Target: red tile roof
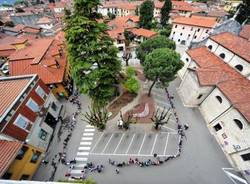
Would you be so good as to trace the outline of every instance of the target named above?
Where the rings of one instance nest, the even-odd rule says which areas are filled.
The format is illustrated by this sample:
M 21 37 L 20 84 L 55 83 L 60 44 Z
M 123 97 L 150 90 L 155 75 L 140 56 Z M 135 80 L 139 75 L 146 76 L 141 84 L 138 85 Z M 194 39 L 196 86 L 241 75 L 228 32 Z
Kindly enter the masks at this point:
M 247 25 L 243 26 L 243 27 L 240 33 L 240 36 L 248 40 L 250 40 L 250 25 Z
M 0 117 L 2 116 L 7 109 L 15 100 L 22 91 L 28 84 L 30 82 L 30 78 L 16 79 L 2 80 L 0 77 L 0 113 Z
M 139 21 L 139 17 L 137 16 L 126 16 L 122 17 L 118 17 L 113 20 L 109 22 L 108 21 L 108 25 L 111 27 L 120 28 L 127 28 L 134 27 L 134 25 L 132 25 L 129 23 L 129 19 L 130 20 L 135 23 L 138 23 Z
M 17 51 L 9 57 L 10 71 L 10 75 L 18 75 L 33 74 L 37 74 L 42 79 L 45 84 L 61 83 L 63 80 L 67 62 L 65 53 L 58 57 L 53 57 L 55 50 L 64 49 L 61 46 L 62 42 L 54 39 L 38 39 L 30 41 L 30 45 L 24 48 Z
M 192 49 L 187 52 L 190 57 L 196 62 L 199 67 L 196 71 L 200 85 L 205 86 L 217 86 L 221 91 L 229 100 L 236 109 L 250 122 L 250 85 L 250 81 L 244 77 L 239 73 L 232 68 L 227 64 L 220 58 L 212 53 L 205 47 L 200 47 L 198 48 Z
M 210 28 L 214 27 L 216 23 L 216 19 L 212 19 L 210 16 L 210 18 L 202 17 L 178 17 L 173 20 L 173 23 L 180 24 L 195 26 L 201 27 Z
M 250 41 L 247 40 L 243 38 L 228 32 L 225 32 L 220 34 L 212 36 L 209 38 L 211 39 L 229 50 L 234 53 L 240 57 L 241 57 L 250 63 Z
M 13 162 L 17 155 L 23 144 L 23 143 L 15 141 L 0 140 L 0 173 L 0 178 L 6 172 L 12 162 Z
M 137 29 L 137 28 L 133 29 L 131 31 L 134 35 L 138 36 L 142 36 L 148 38 L 150 38 L 157 35 L 157 32 L 156 32 L 149 30 L 141 28 Z

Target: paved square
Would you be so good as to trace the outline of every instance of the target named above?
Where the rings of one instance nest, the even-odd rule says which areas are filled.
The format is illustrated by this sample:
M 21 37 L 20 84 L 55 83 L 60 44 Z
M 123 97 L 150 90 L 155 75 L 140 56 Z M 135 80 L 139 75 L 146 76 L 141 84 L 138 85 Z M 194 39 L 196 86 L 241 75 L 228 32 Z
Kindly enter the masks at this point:
M 117 132 L 113 133 L 105 132 L 97 132 L 96 135 L 98 137 L 94 145 L 90 151 L 90 154 L 95 155 L 109 155 L 132 156 L 152 156 L 152 154 L 156 153 L 161 156 L 164 156 L 176 154 L 178 145 L 178 140 L 179 136 L 175 133 L 165 132 L 153 133 L 144 133 L 122 132 Z

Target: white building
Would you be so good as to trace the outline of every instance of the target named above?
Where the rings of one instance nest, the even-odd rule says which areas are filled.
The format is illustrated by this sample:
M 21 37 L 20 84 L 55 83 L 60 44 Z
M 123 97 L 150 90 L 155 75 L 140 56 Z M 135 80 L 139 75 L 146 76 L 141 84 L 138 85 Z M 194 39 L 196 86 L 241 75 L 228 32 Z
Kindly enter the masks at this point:
M 184 45 L 189 46 L 191 42 L 198 42 L 203 40 L 209 36 L 209 34 L 212 30 L 212 29 L 216 24 L 216 19 L 203 17 L 193 16 L 195 17 L 179 17 L 174 19 L 173 21 L 173 25 L 172 30 L 170 35 L 170 39 L 174 40 L 176 44 L 180 44 Z
M 241 37 L 226 32 L 220 34 L 209 37 L 209 38 L 205 46 L 203 46 L 189 50 L 183 55 L 182 59 L 185 64 L 179 73 L 182 79 L 178 92 L 185 106 L 194 107 L 198 107 L 208 125 L 210 131 L 215 137 L 227 157 L 233 166 L 243 174 L 249 181 L 250 177 L 250 93 L 250 51 L 250 41 Z

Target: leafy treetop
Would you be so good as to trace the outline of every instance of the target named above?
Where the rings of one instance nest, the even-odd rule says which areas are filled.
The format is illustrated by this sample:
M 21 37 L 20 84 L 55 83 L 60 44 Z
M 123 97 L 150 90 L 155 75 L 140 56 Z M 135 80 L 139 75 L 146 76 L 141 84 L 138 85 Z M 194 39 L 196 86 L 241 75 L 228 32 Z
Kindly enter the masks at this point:
M 140 16 L 139 19 L 139 23 L 140 27 L 147 28 L 145 29 L 150 29 L 152 28 L 152 24 L 154 8 L 154 2 L 150 0 L 145 0 L 147 1 L 144 1 L 141 5 L 139 12 Z
M 136 50 L 137 57 L 141 62 L 142 63 L 144 62 L 146 55 L 153 51 L 155 49 L 160 48 L 164 48 L 175 49 L 175 42 L 171 40 L 164 36 L 160 35 L 155 37 L 154 37 L 151 39 L 149 39 L 141 43 L 139 47 Z

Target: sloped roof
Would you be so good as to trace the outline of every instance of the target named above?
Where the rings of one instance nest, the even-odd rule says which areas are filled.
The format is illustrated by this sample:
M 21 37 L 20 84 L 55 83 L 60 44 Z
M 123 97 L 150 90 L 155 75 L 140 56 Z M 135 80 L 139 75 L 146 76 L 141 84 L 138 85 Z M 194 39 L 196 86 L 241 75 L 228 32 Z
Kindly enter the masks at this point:
M 62 42 L 54 39 L 37 39 L 30 41 L 30 45 L 24 48 L 17 51 L 9 57 L 10 71 L 10 75 L 18 75 L 37 74 L 42 79 L 45 84 L 50 84 L 59 83 L 63 81 L 64 73 L 66 69 L 66 64 L 67 62 L 65 53 L 57 57 L 53 56 L 58 53 L 61 46 Z
M 0 178 L 6 172 L 10 165 L 14 160 L 17 155 L 23 144 L 23 143 L 16 141 L 14 141 L 0 140 L 0 173 Z
M 212 19 L 210 16 L 210 18 L 193 16 L 194 17 L 178 17 L 173 20 L 173 23 L 180 24 L 195 26 L 201 27 L 210 28 L 214 27 L 216 24 L 216 19 Z
M 216 35 L 210 37 L 210 39 L 216 42 L 229 50 L 237 55 L 241 57 L 250 63 L 250 41 L 247 40 L 239 36 L 233 34 L 229 32 L 226 32 Z
M 244 25 L 240 33 L 240 36 L 250 41 L 250 25 Z
M 205 86 L 215 86 L 219 88 L 221 92 L 225 95 L 236 109 L 250 122 L 250 111 L 249 107 L 250 101 L 250 81 L 232 68 L 227 64 L 220 58 L 212 53 L 205 47 L 200 47 L 198 48 L 192 49 L 187 52 L 190 56 L 194 62 L 196 62 L 199 67 L 196 71 L 200 85 Z
M 134 35 L 141 36 L 148 38 L 150 38 L 158 34 L 156 33 L 158 32 L 156 32 L 149 30 L 141 28 L 137 29 L 137 28 L 133 29 L 131 31 Z

